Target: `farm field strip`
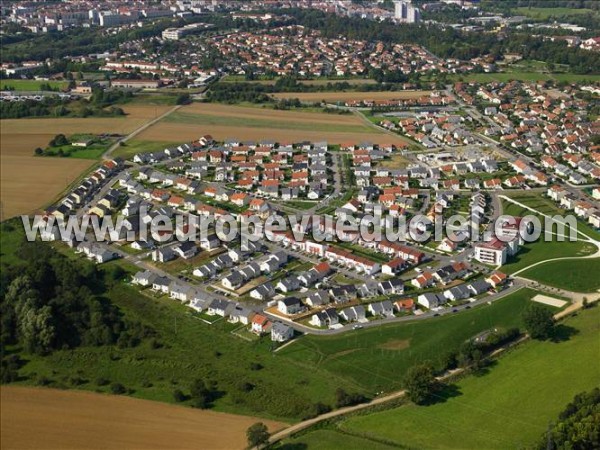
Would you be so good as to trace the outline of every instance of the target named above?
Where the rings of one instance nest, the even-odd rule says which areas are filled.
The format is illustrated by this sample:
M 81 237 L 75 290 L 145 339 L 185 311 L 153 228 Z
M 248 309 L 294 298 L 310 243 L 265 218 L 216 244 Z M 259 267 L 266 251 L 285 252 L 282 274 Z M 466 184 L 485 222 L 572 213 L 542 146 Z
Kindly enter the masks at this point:
M 3 386 L 1 390 L 2 404 L 2 434 L 3 448 L 51 448 L 72 449 L 131 448 L 134 442 L 136 448 L 153 449 L 163 448 L 196 449 L 201 441 L 201 447 L 215 449 L 243 449 L 246 444 L 245 430 L 254 423 L 262 421 L 273 431 L 283 428 L 283 423 L 236 415 L 195 409 L 144 400 L 86 392 L 66 391 L 52 389 Z
M 315 141 L 325 140 L 331 143 L 372 141 L 378 143 L 397 143 L 404 142 L 401 137 L 391 136 L 369 127 L 358 117 L 351 115 L 343 115 L 308 112 L 286 111 L 205 103 L 186 106 L 145 130 L 136 137 L 139 141 L 172 141 L 174 136 L 178 136 L 182 141 L 198 139 L 201 134 L 211 134 L 217 141 L 232 138 L 253 140 L 272 139 L 285 142 L 310 140 Z
M 33 153 L 36 147 L 45 148 L 50 140 L 57 134 L 61 133 L 67 135 L 86 133 L 94 134 L 111 133 L 127 134 L 168 110 L 170 106 L 124 105 L 123 108 L 128 115 L 123 117 L 97 118 L 29 118 L 0 120 L 0 142 L 1 199 L 3 206 L 4 219 L 20 214 L 29 214 L 47 205 L 94 163 L 92 159 L 86 159 L 75 157 L 64 158 L 54 157 L 35 157 Z
M 432 91 L 374 91 L 372 92 L 295 92 L 275 93 L 270 95 L 275 98 L 297 98 L 302 101 L 313 101 L 317 102 L 322 100 L 331 101 L 375 100 L 408 99 L 418 98 L 422 96 L 429 96 Z

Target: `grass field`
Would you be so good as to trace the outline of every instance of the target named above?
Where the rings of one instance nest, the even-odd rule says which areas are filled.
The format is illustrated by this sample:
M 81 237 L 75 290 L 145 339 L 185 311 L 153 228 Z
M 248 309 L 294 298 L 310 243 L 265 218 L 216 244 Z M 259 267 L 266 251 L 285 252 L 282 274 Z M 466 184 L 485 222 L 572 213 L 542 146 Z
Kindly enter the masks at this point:
M 356 100 L 380 100 L 403 99 L 409 99 L 418 98 L 422 96 L 429 96 L 432 91 L 384 91 L 382 92 L 288 92 L 271 94 L 275 98 L 297 98 L 302 101 L 309 102 L 319 102 L 322 100 L 329 102 L 340 102 Z
M 592 254 L 596 252 L 596 247 L 592 244 L 582 241 L 571 242 L 567 241 L 563 242 L 552 241 L 548 242 L 544 241 L 542 236 L 540 240 L 523 245 L 517 254 L 509 258 L 508 263 L 502 266 L 502 271 L 509 275 L 530 265 L 547 259 L 564 257 L 585 256 Z M 569 261 L 565 264 L 569 264 L 573 261 Z M 577 275 L 578 279 L 581 276 Z
M 332 429 L 324 429 L 308 433 L 299 437 L 293 438 L 287 440 L 277 448 L 280 450 L 334 450 L 338 449 L 342 446 L 344 450 L 391 450 L 398 447 L 389 445 L 369 439 L 351 435 Z
M 540 439 L 551 421 L 556 420 L 559 413 L 575 394 L 598 386 L 600 378 L 600 366 L 592 362 L 600 358 L 600 308 L 593 308 L 565 321 L 562 327 L 563 334 L 571 336 L 560 342 L 550 342 L 530 341 L 500 358 L 486 374 L 479 376 L 469 376 L 457 382 L 454 389 L 448 389 L 440 397 L 438 403 L 428 406 L 408 405 L 382 412 L 351 418 L 340 425 L 341 429 L 358 435 L 391 441 L 404 448 L 469 449 L 520 448 L 527 447 Z M 335 446 L 321 448 L 338 448 L 344 446 L 344 441 L 339 434 Z M 310 434 L 304 437 L 310 442 Z
M 249 139 L 273 139 L 286 142 L 308 140 L 313 141 L 326 140 L 331 143 L 370 141 L 380 143 L 393 143 L 403 141 L 398 137 L 387 135 L 369 127 L 357 117 L 350 115 L 339 115 L 311 112 L 283 111 L 217 104 L 198 103 L 183 107 L 175 113 L 136 136 L 139 140 L 152 141 L 172 141 L 175 135 L 183 141 L 194 140 L 207 133 L 219 140 L 230 138 Z
M 530 7 L 520 7 L 512 10 L 515 15 L 521 15 L 537 19 L 546 20 L 551 17 L 558 18 L 577 15 L 598 15 L 598 11 L 584 8 L 550 7 L 552 8 Z
M 245 431 L 251 425 L 262 419 L 193 409 L 123 397 L 52 389 L 3 386 L 1 390 L 2 411 L 1 422 L 3 448 L 88 449 L 123 448 L 158 449 L 170 448 L 187 449 L 197 448 L 200 441 L 203 448 L 220 449 L 243 449 L 246 445 Z M 271 431 L 281 429 L 285 424 L 272 421 L 265 421 Z
M 168 147 L 173 146 L 181 145 L 183 141 L 171 141 L 173 142 L 164 141 L 156 142 L 133 139 L 128 141 L 123 145 L 117 148 L 112 154 L 115 157 L 130 158 L 134 156 L 135 154 L 145 152 L 151 152 L 163 150 Z
M 45 206 L 53 200 L 79 176 L 93 164 L 90 160 L 78 159 L 83 157 L 98 158 L 102 152 L 81 150 L 75 155 L 79 158 L 48 158 L 34 157 L 34 149 L 38 147 L 45 148 L 55 135 L 61 133 L 69 136 L 75 134 L 94 134 L 109 133 L 128 134 L 148 121 L 168 110 L 170 106 L 139 105 L 132 104 L 122 106 L 128 116 L 105 118 L 52 118 L 12 119 L 0 120 L 0 136 L 2 144 L 0 149 L 1 191 L 1 199 L 3 206 L 4 219 L 20 214 L 31 213 Z
M 55 81 L 33 80 L 11 80 L 7 79 L 0 82 L 0 90 L 5 90 L 8 88 L 12 90 L 19 91 L 40 91 L 40 87 L 42 84 L 46 84 L 50 85 L 53 89 L 63 89 L 67 87 L 69 83 L 68 81 Z
M 510 193 L 509 196 L 516 201 L 543 214 L 551 216 L 557 215 L 561 216 L 572 215 L 573 211 L 569 211 L 560 208 L 550 199 L 539 194 L 516 191 Z M 524 216 L 533 213 L 528 209 L 502 199 L 503 214 L 518 216 Z M 593 228 L 587 223 L 578 219 L 577 222 L 577 231 L 581 232 L 585 235 L 596 240 L 600 240 L 600 231 Z M 540 218 L 543 222 L 543 218 Z
M 452 79 L 458 80 L 462 80 L 466 82 L 490 82 L 494 81 L 503 82 L 514 80 L 521 81 L 547 81 L 551 80 L 555 81 L 578 82 L 595 82 L 600 80 L 600 75 L 596 74 L 582 74 L 560 73 L 548 74 L 550 73 L 526 72 L 505 72 L 501 73 L 482 73 L 464 74 L 452 76 Z
M 400 388 L 403 374 L 411 366 L 421 361 L 429 360 L 435 363 L 440 361 L 450 352 L 457 349 L 461 343 L 482 331 L 496 327 L 520 326 L 520 312 L 534 295 L 535 291 L 522 289 L 490 305 L 486 305 L 452 316 L 444 316 L 434 319 L 360 330 L 345 334 L 325 337 L 307 336 L 277 353 L 281 356 L 289 359 L 296 367 L 329 372 L 330 377 L 349 380 L 368 389 L 372 393 L 383 391 L 389 392 Z
M 334 390 L 340 385 L 349 391 L 358 388 L 347 381 L 333 378 L 324 371 L 299 368 L 272 353 L 270 338 L 249 342 L 230 333 L 239 326 L 220 319 L 211 325 L 204 322 L 188 308 L 168 298 L 142 295 L 133 287 L 119 285 L 110 292 L 110 298 L 127 317 L 153 327 L 158 333 L 162 348 L 154 348 L 147 343 L 134 348 L 100 347 L 84 347 L 73 350 L 57 351 L 46 357 L 31 356 L 29 361 L 19 373 L 28 378 L 23 384 L 32 384 L 41 375 L 53 380 L 52 387 L 70 387 L 83 390 L 110 392 L 109 386 L 98 386 L 97 379 L 101 378 L 120 383 L 131 390 L 134 397 L 164 402 L 173 403 L 173 389 L 179 389 L 188 394 L 191 382 L 197 378 L 216 382 L 220 397 L 214 401 L 214 410 L 274 418 L 297 419 L 307 414 L 312 404 L 319 401 L 333 405 Z M 69 381 L 75 375 L 85 382 L 73 387 Z M 250 367 L 255 363 L 261 364 L 259 371 Z M 244 387 L 247 382 L 251 387 Z
M 577 292 L 597 292 L 600 288 L 600 258 L 590 258 L 592 259 L 558 261 L 550 262 L 537 266 L 521 273 L 520 276 L 530 279 L 555 287 L 570 290 Z

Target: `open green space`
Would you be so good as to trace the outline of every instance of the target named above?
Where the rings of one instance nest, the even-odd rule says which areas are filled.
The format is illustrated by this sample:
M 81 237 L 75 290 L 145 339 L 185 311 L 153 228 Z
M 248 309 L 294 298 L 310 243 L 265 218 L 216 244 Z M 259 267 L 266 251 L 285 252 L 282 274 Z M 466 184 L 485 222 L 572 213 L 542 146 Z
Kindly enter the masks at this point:
M 557 215 L 562 216 L 573 215 L 577 220 L 577 230 L 587 236 L 593 239 L 600 240 L 600 232 L 592 227 L 586 222 L 577 218 L 572 211 L 559 208 L 557 204 L 552 200 L 539 194 L 517 191 L 506 193 L 512 199 L 543 214 L 551 216 Z M 521 206 L 502 199 L 503 214 L 518 216 L 523 216 L 534 213 L 532 211 Z M 540 217 L 543 225 L 543 218 Z
M 286 440 L 277 448 L 281 450 L 305 449 L 316 450 L 336 450 L 343 446 L 344 450 L 389 450 L 397 448 L 395 445 L 387 445 L 384 443 L 352 435 L 335 430 L 329 429 L 324 429 L 308 433 L 304 435 Z
M 577 241 L 573 242 L 567 241 L 562 242 L 554 241 L 544 242 L 542 234 L 541 238 L 534 242 L 523 244 L 516 255 L 509 257 L 507 264 L 502 266 L 502 271 L 506 273 L 511 274 L 532 264 L 549 259 L 565 257 L 587 256 L 596 252 L 596 248 L 593 244 L 583 241 Z M 572 260 L 565 263 L 570 264 Z
M 519 7 L 512 10 L 513 14 L 527 16 L 536 19 L 546 20 L 550 18 L 554 18 L 558 19 L 564 17 L 578 15 L 598 15 L 598 12 L 591 9 L 583 8 L 552 7 L 544 8 L 546 7 Z
M 99 159 L 106 150 L 112 145 L 113 141 L 112 139 L 106 137 L 102 137 L 90 134 L 81 133 L 69 136 L 68 143 L 64 145 L 48 146 L 43 153 L 44 156 L 55 156 L 76 158 L 85 159 Z M 85 142 L 89 143 L 85 147 L 74 145 L 72 143 Z
M 176 105 L 177 95 L 171 94 L 158 93 L 156 94 L 137 94 L 132 97 L 127 103 L 133 105 L 154 105 L 159 106 L 172 105 Z
M 214 401 L 214 410 L 292 419 L 302 417 L 310 412 L 312 404 L 318 401 L 332 404 L 336 387 L 354 388 L 347 382 L 314 369 L 302 369 L 274 356 L 269 337 L 250 342 L 230 333 L 240 325 L 233 325 L 222 319 L 210 325 L 206 323 L 180 303 L 163 296 L 145 295 L 126 285 L 117 285 L 110 293 L 110 300 L 129 318 L 140 321 L 158 332 L 158 346 L 145 342 L 135 348 L 121 348 L 117 346 L 87 347 L 57 351 L 47 356 L 27 355 L 28 362 L 20 371 L 20 375 L 29 378 L 25 383 L 30 383 L 42 375 L 60 384 L 76 375 L 84 381 L 75 388 L 95 391 L 110 392 L 110 385 L 99 386 L 97 380 L 104 379 L 120 383 L 132 391 L 131 396 L 165 402 L 174 402 L 173 391 L 178 388 L 187 393 L 193 380 L 199 378 L 216 383 L 221 396 Z M 252 370 L 253 364 L 259 364 L 261 368 Z
M 42 85 L 48 85 L 54 90 L 61 90 L 67 87 L 69 83 L 68 81 L 51 81 L 39 80 L 9 79 L 5 79 L 0 81 L 0 90 L 6 90 L 8 89 L 16 91 L 40 91 Z
M 177 111 L 173 113 L 164 119 L 165 122 L 190 124 L 209 126 L 247 127 L 254 128 L 277 129 L 328 132 L 368 133 L 372 130 L 365 125 L 349 124 L 334 124 L 330 123 L 324 124 L 288 120 L 274 121 L 267 118 L 218 116 L 216 115 L 197 113 L 189 113 Z
M 427 320 L 388 325 L 331 336 L 306 336 L 278 352 L 278 356 L 286 358 L 292 365 L 303 368 L 328 372 L 330 377 L 342 377 L 368 389 L 371 393 L 382 392 L 390 392 L 400 388 L 402 377 L 406 370 L 415 364 L 424 361 L 430 361 L 440 367 L 449 353 L 457 350 L 463 342 L 483 331 L 498 327 L 513 327 L 521 325 L 520 313 L 537 292 L 526 289 L 522 289 L 488 305 L 483 305 L 456 315 L 438 317 Z
M 467 82 L 491 82 L 496 81 L 501 82 L 505 82 L 513 80 L 520 81 L 563 81 L 571 83 L 582 82 L 595 82 L 600 80 L 600 75 L 596 74 L 551 73 L 527 72 L 518 72 L 481 73 L 476 73 L 456 75 L 450 76 L 454 80 L 461 80 Z
M 112 152 L 112 157 L 120 157 L 126 159 L 132 158 L 136 153 L 142 153 L 160 151 L 169 147 L 181 145 L 181 141 L 166 142 L 162 141 L 158 142 L 132 139 L 121 144 L 117 149 Z
M 556 261 L 552 261 L 532 268 L 521 273 L 520 276 L 537 281 L 550 286 L 577 292 L 597 292 L 600 288 L 600 258 L 592 258 L 588 259 Z
M 381 412 L 351 418 L 340 424 L 340 430 L 367 438 L 390 441 L 403 448 L 470 449 L 483 449 L 526 448 L 540 440 L 550 423 L 576 394 L 598 386 L 600 378 L 600 365 L 592 363 L 600 358 L 600 308 L 592 308 L 566 320 L 558 327 L 565 340 L 556 342 L 546 341 L 530 341 L 516 348 L 496 361 L 487 372 L 463 378 L 454 386 L 443 391 L 437 403 L 427 406 L 416 406 L 412 404 Z M 341 435 L 337 435 L 336 449 L 345 446 Z M 307 434 L 297 441 L 311 443 L 311 435 Z M 350 436 L 350 443 L 355 436 Z

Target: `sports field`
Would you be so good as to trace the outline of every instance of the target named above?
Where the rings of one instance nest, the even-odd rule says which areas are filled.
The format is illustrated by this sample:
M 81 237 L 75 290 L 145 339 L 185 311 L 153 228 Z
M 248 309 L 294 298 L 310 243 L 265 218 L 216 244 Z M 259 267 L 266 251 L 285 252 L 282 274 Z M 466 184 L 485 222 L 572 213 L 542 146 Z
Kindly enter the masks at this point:
M 118 448 L 157 449 L 171 448 L 184 449 L 204 448 L 217 449 L 242 449 L 246 447 L 245 431 L 251 424 L 261 421 L 269 426 L 270 431 L 281 429 L 286 424 L 245 416 L 206 411 L 125 397 L 104 395 L 96 393 L 10 386 L 4 386 L 0 389 L 2 408 L 1 423 L 2 447 L 8 449 L 95 449 Z
M 222 140 L 231 138 L 255 140 L 272 139 L 283 142 L 316 141 L 325 140 L 332 143 L 369 141 L 379 143 L 393 143 L 404 142 L 401 138 L 378 132 L 353 115 L 344 115 L 309 112 L 287 111 L 206 103 L 196 103 L 184 107 L 138 135 L 138 140 L 153 141 L 172 141 L 175 135 L 183 141 L 198 139 L 202 134 L 211 134 L 215 139 Z
M 430 95 L 432 91 L 394 91 L 372 92 L 289 92 L 272 94 L 273 97 L 278 99 L 285 98 L 298 99 L 307 102 L 318 102 L 322 100 L 329 102 L 339 102 L 359 100 L 381 100 L 412 99 Z
M 0 120 L 0 141 L 1 198 L 3 209 L 4 219 L 20 214 L 27 214 L 44 207 L 53 200 L 87 169 L 94 163 L 90 160 L 67 158 L 34 157 L 34 149 L 38 147 L 45 148 L 50 140 L 57 134 L 61 133 L 67 135 L 82 133 L 98 134 L 105 133 L 127 134 L 168 110 L 170 106 L 150 105 L 126 105 L 122 107 L 128 115 L 123 117 L 99 118 L 32 118 Z
M 370 448 L 370 443 L 364 443 L 364 439 L 373 438 L 375 446 L 387 442 L 401 448 L 438 449 L 487 449 L 528 448 L 540 439 L 550 423 L 576 394 L 597 387 L 600 379 L 600 366 L 591 362 L 600 360 L 600 307 L 585 311 L 559 325 L 563 338 L 561 342 L 533 341 L 525 343 L 499 359 L 483 374 L 466 377 L 441 394 L 437 403 L 427 406 L 407 405 L 381 412 L 349 418 L 334 430 L 321 430 L 306 434 L 286 442 L 310 450 L 314 448 L 323 449 L 346 448 L 344 432 L 352 433 L 347 437 L 350 449 L 358 435 L 363 441 L 363 448 Z M 335 433 L 335 439 L 330 439 L 320 446 L 314 439 L 323 432 Z
M 537 292 L 527 289 L 522 289 L 489 305 L 485 305 L 454 315 L 360 330 L 332 336 L 306 336 L 280 351 L 278 355 L 283 356 L 299 367 L 316 369 L 329 372 L 331 376 L 352 381 L 366 388 L 373 393 L 380 392 L 390 392 L 400 388 L 402 376 L 408 368 L 421 361 L 428 361 L 440 365 L 449 352 L 456 350 L 464 341 L 483 331 L 496 327 L 512 327 L 520 325 L 520 313 Z

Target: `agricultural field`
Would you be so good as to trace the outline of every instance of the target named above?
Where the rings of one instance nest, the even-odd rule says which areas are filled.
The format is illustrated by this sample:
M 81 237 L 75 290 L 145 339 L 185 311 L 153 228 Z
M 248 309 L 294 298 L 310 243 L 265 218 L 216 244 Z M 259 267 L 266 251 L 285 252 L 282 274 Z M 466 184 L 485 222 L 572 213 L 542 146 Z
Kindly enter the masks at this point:
M 152 141 L 172 141 L 174 135 L 184 141 L 197 140 L 202 134 L 211 134 L 215 139 L 222 140 L 233 138 L 258 140 L 263 139 L 273 139 L 286 142 L 307 140 L 314 141 L 326 140 L 330 143 L 370 141 L 380 143 L 403 142 L 401 138 L 389 135 L 371 128 L 357 117 L 352 115 L 343 115 L 309 112 L 287 111 L 278 111 L 266 108 L 262 109 L 249 107 L 204 103 L 196 103 L 182 108 L 136 136 L 139 140 Z
M 0 156 L 0 188 L 4 219 L 20 214 L 30 214 L 43 207 L 53 200 L 84 172 L 93 165 L 93 161 L 84 159 L 39 157 L 33 156 L 33 149 L 37 147 L 45 147 L 52 136 L 39 134 L 27 136 L 1 133 L 2 145 Z
M 404 99 L 412 99 L 430 95 L 432 91 L 394 91 L 372 92 L 356 92 L 288 92 L 271 94 L 273 98 L 282 99 L 298 99 L 304 102 L 319 102 L 323 100 L 330 102 L 339 102 L 363 100 L 381 100 Z
M 518 347 L 499 359 L 482 375 L 465 377 L 443 392 L 435 404 L 427 406 L 408 405 L 382 412 L 351 418 L 339 425 L 340 430 L 364 437 L 394 443 L 398 446 L 413 448 L 471 449 L 516 448 L 528 447 L 539 440 L 548 427 L 548 423 L 556 419 L 559 413 L 576 394 L 596 387 L 600 378 L 600 366 L 589 362 L 599 359 L 600 307 L 579 313 L 558 326 L 563 340 L 555 341 L 530 341 Z M 341 439 L 336 442 L 337 448 L 345 442 Z
M 194 409 L 125 397 L 104 395 L 96 393 L 68 391 L 43 388 L 28 388 L 3 385 L 1 392 L 2 413 L 1 420 L 3 448 L 46 448 L 79 449 L 131 448 L 133 442 L 136 448 L 154 449 L 171 447 L 177 441 L 177 448 L 197 448 L 200 441 L 203 448 L 220 449 L 243 449 L 246 443 L 245 431 L 251 425 L 261 420 L 257 418 Z M 286 426 L 279 422 L 262 420 L 272 432 Z
M 90 160 L 71 158 L 56 158 L 34 157 L 34 149 L 38 147 L 45 148 L 55 135 L 61 133 L 67 135 L 91 133 L 95 134 L 108 133 L 127 134 L 168 110 L 170 106 L 140 105 L 132 104 L 122 106 L 127 115 L 123 117 L 99 118 L 33 118 L 0 120 L 0 136 L 3 143 L 0 150 L 1 182 L 1 199 L 3 206 L 4 219 L 20 214 L 28 214 L 46 206 L 52 201 L 94 163 Z M 84 156 L 98 157 L 98 153 L 94 154 L 83 153 Z
M 527 279 L 531 279 L 550 286 L 573 291 L 587 293 L 600 291 L 600 258 L 589 258 L 591 259 L 554 261 L 539 265 L 519 274 Z
M 484 305 L 453 316 L 445 316 L 422 321 L 416 321 L 367 329 L 331 336 L 306 336 L 278 352 L 279 357 L 284 357 L 298 367 L 329 373 L 330 378 L 351 381 L 373 393 L 380 392 L 390 392 L 401 388 L 401 380 L 404 373 L 408 368 L 421 361 L 441 362 L 448 353 L 455 350 L 466 340 L 483 331 L 496 327 L 512 327 L 520 325 L 520 313 L 537 292 L 526 289 L 522 289 L 488 305 Z
M 52 88 L 61 90 L 67 88 L 69 83 L 68 81 L 56 81 L 34 80 L 19 80 L 5 79 L 0 82 L 0 90 L 6 90 L 8 89 L 16 91 L 40 91 L 40 86 L 44 84 L 48 85 Z

